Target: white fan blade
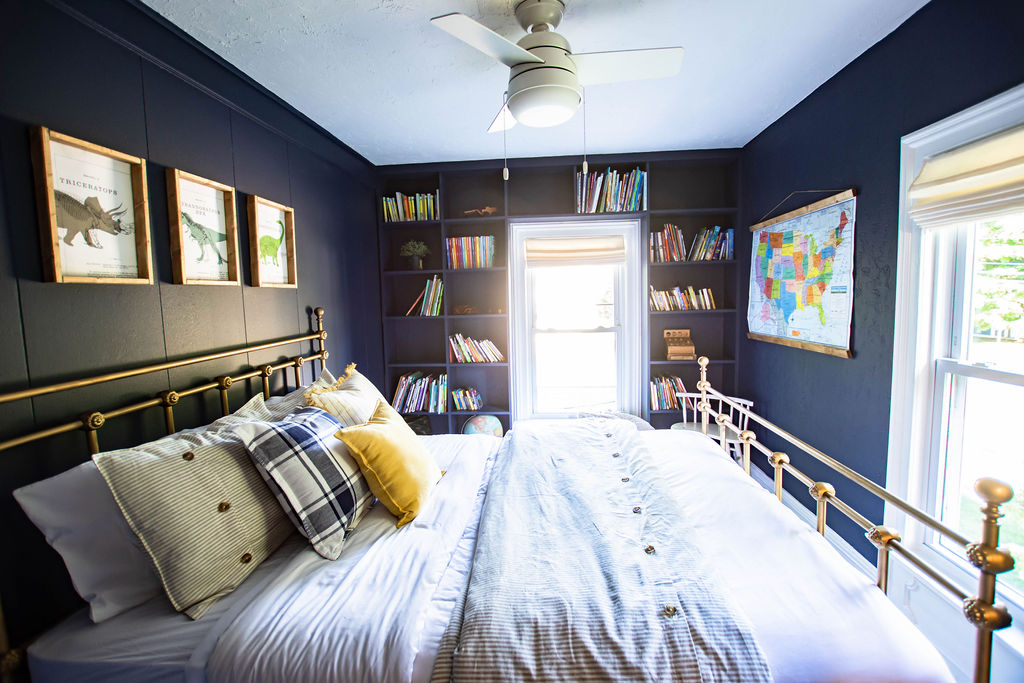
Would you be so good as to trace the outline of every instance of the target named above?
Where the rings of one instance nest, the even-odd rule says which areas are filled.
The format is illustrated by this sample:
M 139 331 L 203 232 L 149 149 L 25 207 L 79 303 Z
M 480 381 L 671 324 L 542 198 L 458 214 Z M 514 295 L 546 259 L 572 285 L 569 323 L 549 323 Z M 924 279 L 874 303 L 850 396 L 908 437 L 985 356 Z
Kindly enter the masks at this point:
M 576 65 L 579 82 L 585 86 L 624 81 L 669 77 L 679 73 L 684 51 L 682 47 L 648 49 L 578 54 L 573 54 L 572 58 Z
M 508 108 L 507 104 L 505 104 L 494 119 L 487 132 L 492 133 L 510 129 L 517 123 Z
M 524 63 L 543 63 L 543 60 L 461 13 L 452 13 L 446 15 L 435 17 L 430 20 L 432 24 L 509 67 Z

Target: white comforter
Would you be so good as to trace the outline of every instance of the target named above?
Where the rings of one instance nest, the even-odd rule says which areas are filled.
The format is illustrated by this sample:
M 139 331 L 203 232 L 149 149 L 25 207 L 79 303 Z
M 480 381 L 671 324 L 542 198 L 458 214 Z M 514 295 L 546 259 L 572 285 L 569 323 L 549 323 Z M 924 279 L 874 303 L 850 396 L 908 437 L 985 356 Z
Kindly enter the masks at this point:
M 30 647 L 33 677 L 44 680 L 302 681 L 428 681 L 441 637 L 468 573 L 489 456 L 499 441 L 491 437 L 438 436 L 424 438 L 446 472 L 419 519 L 398 531 L 385 509 L 373 510 L 350 538 L 340 559 L 332 563 L 318 557 L 311 548 L 289 543 L 211 614 L 194 623 L 173 612 L 162 597 L 97 626 L 78 614 Z M 951 681 L 939 654 L 873 584 L 836 554 L 823 539 L 742 472 L 707 437 L 680 431 L 636 432 L 629 447 L 646 451 L 645 459 L 686 512 L 697 543 L 746 616 L 768 662 L 775 681 Z

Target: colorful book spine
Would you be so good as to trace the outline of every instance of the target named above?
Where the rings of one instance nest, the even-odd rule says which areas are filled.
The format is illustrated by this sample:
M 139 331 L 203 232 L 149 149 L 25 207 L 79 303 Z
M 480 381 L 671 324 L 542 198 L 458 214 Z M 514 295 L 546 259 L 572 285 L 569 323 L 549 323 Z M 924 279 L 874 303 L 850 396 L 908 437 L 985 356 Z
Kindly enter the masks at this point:
M 384 222 L 437 220 L 439 216 L 439 189 L 431 193 L 417 193 L 413 195 L 406 195 L 397 191 L 393 197 L 382 197 L 382 209 Z

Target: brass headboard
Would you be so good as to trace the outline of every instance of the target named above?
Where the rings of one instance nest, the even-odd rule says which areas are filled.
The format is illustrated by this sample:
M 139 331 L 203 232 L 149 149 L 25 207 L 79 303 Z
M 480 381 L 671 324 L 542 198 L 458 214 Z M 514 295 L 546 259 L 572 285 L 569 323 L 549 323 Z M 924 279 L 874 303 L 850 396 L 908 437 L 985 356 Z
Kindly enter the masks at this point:
M 184 397 L 201 395 L 214 390 L 219 391 L 221 413 L 230 414 L 228 391 L 232 385 L 245 380 L 261 378 L 264 397 L 270 398 L 270 381 L 275 372 L 292 368 L 295 387 L 302 385 L 302 369 L 307 361 L 319 360 L 322 368 L 329 355 L 324 346 L 327 334 L 323 326 L 324 309 L 319 307 L 313 311 L 313 329 L 310 333 L 269 342 L 107 373 L 8 393 L 0 394 L 0 406 L 12 402 L 133 377 L 139 376 L 299 343 L 309 342 L 312 352 L 295 356 L 277 363 L 269 363 L 230 375 L 221 375 L 186 389 L 167 389 L 159 392 L 154 397 L 107 409 L 87 412 L 75 420 L 41 429 L 0 441 L 0 452 L 61 434 L 81 430 L 85 435 L 85 446 L 90 456 L 100 451 L 99 433 L 108 420 L 154 408 L 162 408 L 166 434 L 175 432 L 174 409 Z M 22 649 L 11 647 L 2 608 L 0 604 L 0 676 L 7 682 L 23 661 Z

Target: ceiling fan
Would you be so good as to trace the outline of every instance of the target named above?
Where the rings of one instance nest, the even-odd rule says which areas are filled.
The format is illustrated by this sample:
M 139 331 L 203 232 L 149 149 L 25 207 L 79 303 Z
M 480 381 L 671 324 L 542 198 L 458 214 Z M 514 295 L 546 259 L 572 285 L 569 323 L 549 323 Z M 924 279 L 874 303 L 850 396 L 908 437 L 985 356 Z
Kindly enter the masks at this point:
M 583 86 L 633 80 L 669 77 L 679 72 L 684 48 L 679 47 L 573 54 L 567 40 L 554 31 L 562 19 L 566 3 L 562 0 L 520 0 L 514 7 L 515 16 L 527 34 L 515 44 L 462 13 L 452 13 L 430 19 L 434 25 L 509 67 L 510 73 L 504 105 L 487 132 L 506 130 L 518 123 L 538 127 L 558 125 L 569 119 L 579 107 Z

